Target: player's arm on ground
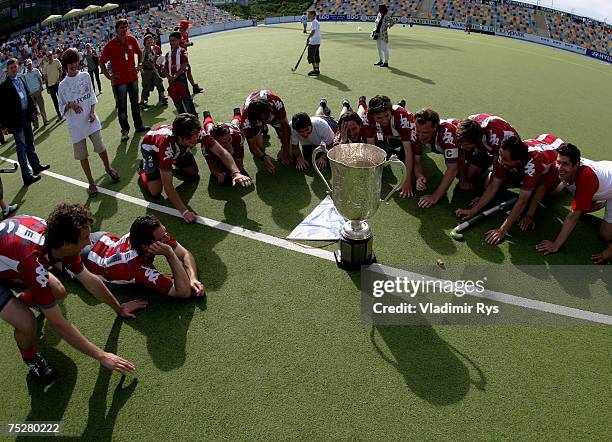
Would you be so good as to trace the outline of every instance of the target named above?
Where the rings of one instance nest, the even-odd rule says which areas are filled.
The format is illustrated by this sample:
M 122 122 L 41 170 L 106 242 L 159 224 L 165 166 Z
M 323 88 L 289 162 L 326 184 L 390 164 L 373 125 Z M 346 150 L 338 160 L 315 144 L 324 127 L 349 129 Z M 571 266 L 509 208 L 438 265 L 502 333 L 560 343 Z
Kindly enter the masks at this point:
M 128 361 L 114 354 L 105 352 L 91 342 L 81 334 L 79 330 L 64 317 L 58 305 L 56 304 L 50 307 L 42 307 L 42 311 L 48 323 L 61 338 L 74 348 L 82 353 L 95 359 L 107 368 L 126 374 L 135 370 L 134 365 Z
M 545 240 L 541 242 L 536 246 L 536 250 L 542 252 L 546 255 L 554 253 L 558 251 L 568 238 L 578 222 L 583 212 L 580 210 L 572 209 L 566 217 L 561 230 L 554 241 Z
M 469 219 L 475 215 L 490 203 L 501 188 L 504 181 L 504 178 L 494 177 L 493 181 L 489 184 L 482 195 L 474 206 L 469 209 L 459 209 L 455 212 L 457 216 L 462 219 Z
M 546 194 L 548 189 L 545 184 L 540 184 L 533 192 L 526 212 L 519 222 L 519 225 L 522 230 L 526 230 L 530 228 L 534 228 L 535 226 L 534 220 L 535 214 L 540 203 Z
M 281 143 L 281 153 L 280 151 L 281 160 L 285 165 L 290 164 L 291 160 L 290 149 L 291 128 L 288 120 L 285 114 L 284 118 L 281 118 L 279 123 L 280 127 L 278 133 Z
M 424 196 L 419 199 L 418 205 L 421 207 L 426 208 L 430 207 L 435 204 L 445 195 L 453 181 L 457 175 L 458 171 L 458 163 L 447 163 L 446 170 L 441 182 L 436 189 L 433 194 Z
M 171 269 L 173 277 L 173 283 L 168 292 L 169 296 L 180 298 L 188 298 L 191 296 L 190 281 L 188 276 L 180 260 L 171 246 L 160 241 L 158 241 L 149 246 L 148 252 L 154 255 L 161 255 L 165 257 Z
M 599 264 L 604 264 L 611 259 L 612 259 L 612 241 L 605 250 L 600 253 L 599 253 L 592 255 L 592 259 L 594 263 Z
M 517 200 L 508 216 L 499 228 L 490 230 L 485 233 L 485 239 L 490 244 L 497 244 L 502 241 L 510 229 L 519 218 L 524 211 L 528 204 L 531 196 L 533 194 L 533 190 L 529 189 L 521 189 Z
M 406 177 L 399 190 L 402 198 L 410 197 L 414 195 L 412 184 L 412 178 L 414 170 L 414 165 L 415 161 L 413 153 L 412 144 L 410 141 L 402 141 L 405 157 Z
M 118 301 L 112 294 L 100 278 L 93 274 L 83 266 L 81 271 L 75 275 L 81 284 L 85 287 L 87 291 L 93 295 L 99 300 L 110 306 L 117 314 L 125 318 L 135 318 L 134 312 L 147 306 L 147 302 L 141 299 L 131 301 L 121 304 Z
M 271 157 L 264 152 L 263 145 L 263 135 L 261 130 L 260 132 L 253 136 L 247 138 L 247 143 L 250 151 L 254 158 L 261 160 L 264 164 L 268 172 L 274 173 L 275 169 L 274 161 Z
M 220 145 L 217 141 L 213 141 L 213 142 L 210 148 L 211 152 L 219 158 L 230 172 L 232 180 L 232 185 L 238 184 L 244 188 L 252 184 L 251 179 L 247 176 L 242 174 L 234 159 L 230 153 Z
M 160 172 L 163 190 L 169 200 L 178 211 L 182 214 L 189 210 L 180 197 L 174 186 L 173 178 L 173 174 L 172 170 L 160 169 Z
M 200 296 L 204 294 L 205 290 L 204 285 L 200 282 L 198 278 L 198 274 L 196 262 L 192 254 L 184 247 L 180 244 L 177 243 L 177 245 L 174 251 L 176 255 L 182 263 L 184 269 L 189 279 L 191 288 L 196 294 L 196 296 Z

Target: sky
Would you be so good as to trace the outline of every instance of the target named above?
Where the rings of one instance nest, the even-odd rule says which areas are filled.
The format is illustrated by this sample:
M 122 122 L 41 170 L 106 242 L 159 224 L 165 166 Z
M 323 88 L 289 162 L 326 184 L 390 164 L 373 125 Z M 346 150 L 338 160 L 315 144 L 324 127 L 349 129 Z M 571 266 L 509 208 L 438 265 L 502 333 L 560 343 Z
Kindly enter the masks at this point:
M 549 7 L 563 11 L 570 12 L 575 9 L 574 14 L 593 18 L 602 21 L 607 17 L 607 23 L 612 23 L 612 0 L 541 0 L 538 2 L 535 0 L 517 0 L 525 3 L 540 4 L 540 6 Z

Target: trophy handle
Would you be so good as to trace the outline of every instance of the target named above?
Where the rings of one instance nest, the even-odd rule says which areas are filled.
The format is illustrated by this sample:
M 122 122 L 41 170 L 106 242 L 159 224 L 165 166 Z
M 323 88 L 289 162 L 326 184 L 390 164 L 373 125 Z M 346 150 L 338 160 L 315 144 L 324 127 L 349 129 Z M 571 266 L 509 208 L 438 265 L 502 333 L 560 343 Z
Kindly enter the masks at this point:
M 319 146 L 313 151 L 311 160 L 314 168 L 325 184 L 328 190 L 328 193 L 332 193 L 332 189 L 331 187 L 322 173 L 319 169 L 316 163 L 316 157 L 321 153 L 327 153 L 328 151 L 327 147 L 326 147 L 325 143 L 321 143 L 321 145 Z
M 385 198 L 380 200 L 382 204 L 387 201 L 402 185 L 406 177 L 406 168 L 404 163 L 398 159 L 397 155 L 393 154 L 383 165 L 383 167 L 389 166 L 393 163 L 398 164 L 402 166 L 403 174 L 402 179 L 398 181 L 398 184 L 389 192 Z

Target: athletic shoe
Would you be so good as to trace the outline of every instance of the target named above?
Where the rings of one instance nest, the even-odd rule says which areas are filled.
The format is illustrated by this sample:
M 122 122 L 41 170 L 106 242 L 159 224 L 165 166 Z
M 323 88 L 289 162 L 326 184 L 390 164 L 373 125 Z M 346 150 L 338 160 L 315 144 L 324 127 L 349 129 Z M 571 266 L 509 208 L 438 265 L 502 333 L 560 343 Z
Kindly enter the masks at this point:
M 44 171 L 50 169 L 50 165 L 48 164 L 42 164 L 41 163 L 40 168 L 33 170 L 33 174 L 36 175 L 38 175 Z
M 382 63 L 384 62 L 380 61 L 376 63 L 373 64 L 376 66 L 380 66 L 384 64 Z
M 106 171 L 113 181 L 114 183 L 119 182 L 120 178 L 120 177 L 117 171 L 111 167 L 107 170 Z
M 129 138 L 129 131 L 121 131 L 121 141 L 127 141 Z
M 316 76 L 318 75 L 317 71 L 313 70 L 311 71 L 306 75 L 311 76 Z
M 28 186 L 40 180 L 42 176 L 38 175 L 34 175 L 32 176 L 31 176 L 25 180 L 24 181 L 24 185 Z
M 360 96 L 359 99 L 360 104 L 361 102 L 366 103 L 366 96 Z
M 41 380 L 46 381 L 50 381 L 55 377 L 56 373 L 55 371 L 44 358 L 39 352 L 36 352 L 32 358 L 26 361 L 24 361 L 29 368 L 31 373 Z
M 234 116 L 238 116 L 241 115 L 241 109 L 238 107 L 237 107 L 233 109 L 233 114 Z
M 387 68 L 389 67 L 388 63 L 382 63 L 384 64 L 380 65 L 380 67 Z
M 7 205 L 5 209 L 3 209 L 3 213 L 4 217 L 6 217 L 10 215 L 11 213 L 16 211 L 18 207 L 18 204 L 15 204 L 11 205 Z
M 150 130 L 150 126 L 143 126 L 139 128 L 137 128 L 136 127 L 135 132 L 139 133 L 146 132 Z
M 399 106 L 403 108 L 406 108 L 406 101 L 404 99 L 400 100 L 397 104 Z
M 203 111 L 203 119 L 205 119 L 209 117 L 211 117 L 211 113 L 207 110 Z
M 345 108 L 351 109 L 351 107 L 350 103 L 348 99 L 344 99 L 342 103 L 342 107 L 347 107 Z

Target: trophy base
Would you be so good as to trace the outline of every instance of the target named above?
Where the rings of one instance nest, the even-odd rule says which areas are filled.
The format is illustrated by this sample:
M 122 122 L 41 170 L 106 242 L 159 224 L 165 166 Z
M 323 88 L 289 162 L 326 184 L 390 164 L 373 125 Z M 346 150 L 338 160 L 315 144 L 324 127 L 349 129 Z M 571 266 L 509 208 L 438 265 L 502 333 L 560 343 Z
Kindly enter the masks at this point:
M 339 250 L 336 251 L 334 255 L 338 266 L 339 267 L 345 270 L 360 270 L 362 265 L 367 265 L 377 262 L 372 250 L 373 238 L 371 235 L 366 238 L 358 239 L 347 238 L 342 231 L 339 243 Z

